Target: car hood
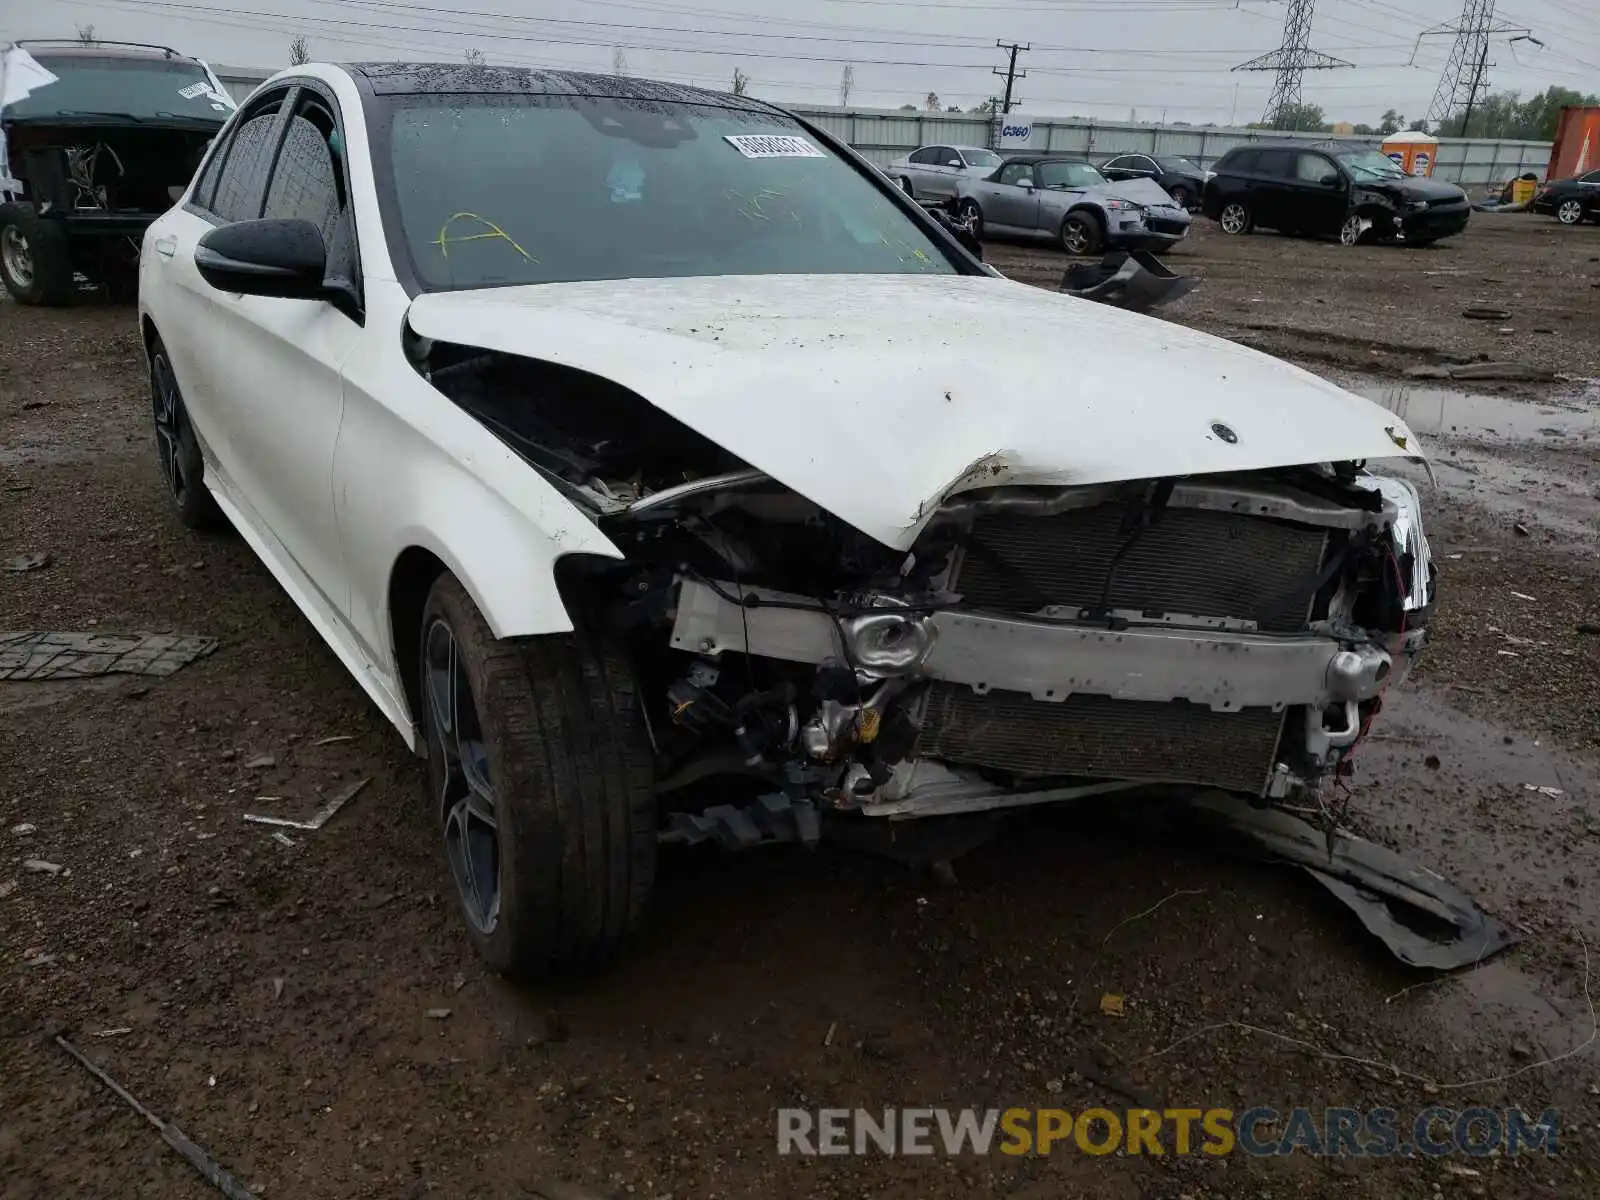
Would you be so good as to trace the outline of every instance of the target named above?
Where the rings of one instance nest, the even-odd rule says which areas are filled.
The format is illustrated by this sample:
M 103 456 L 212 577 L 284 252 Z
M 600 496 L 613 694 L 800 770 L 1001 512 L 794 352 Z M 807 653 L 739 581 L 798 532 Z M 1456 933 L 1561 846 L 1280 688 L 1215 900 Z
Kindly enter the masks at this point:
M 1364 182 L 1357 180 L 1357 186 L 1368 190 L 1379 191 L 1409 201 L 1427 201 L 1432 202 L 1467 199 L 1464 190 L 1452 183 L 1425 177 L 1408 176 L 1403 178 Z
M 992 276 L 751 276 L 568 283 L 422 294 L 411 305 L 407 321 L 425 337 L 556 362 L 607 378 L 637 393 L 684 424 L 881 542 L 905 549 L 945 498 L 963 490 L 1004 485 L 1080 485 L 1359 459 L 1421 456 L 1420 444 L 1395 414 L 1304 371 L 1236 344 L 1169 323 Z
M 1115 180 L 1087 189 L 1086 195 L 1093 197 L 1109 197 L 1123 199 L 1149 207 L 1178 207 L 1170 195 L 1157 181 L 1143 176 L 1124 180 Z

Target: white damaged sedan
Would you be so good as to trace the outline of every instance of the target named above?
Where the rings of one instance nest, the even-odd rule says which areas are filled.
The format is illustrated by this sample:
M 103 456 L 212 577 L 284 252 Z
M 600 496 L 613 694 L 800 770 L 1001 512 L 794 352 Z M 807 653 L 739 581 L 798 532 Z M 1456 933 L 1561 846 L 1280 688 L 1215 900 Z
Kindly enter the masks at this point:
M 1398 417 L 1305 372 L 1225 340 L 999 278 L 881 175 L 821 130 L 756 100 L 626 79 L 473 67 L 408 64 L 295 68 L 264 83 L 228 124 L 181 203 L 147 231 L 139 292 L 160 471 L 183 523 L 233 523 L 426 766 L 446 858 L 470 935 L 493 968 L 533 976 L 594 962 L 641 922 L 660 843 L 713 841 L 739 849 L 1051 801 L 1113 802 L 1126 789 L 1219 790 L 1273 804 L 1332 778 L 1426 638 L 1434 582 L 1415 489 L 1365 467 L 1422 453 Z

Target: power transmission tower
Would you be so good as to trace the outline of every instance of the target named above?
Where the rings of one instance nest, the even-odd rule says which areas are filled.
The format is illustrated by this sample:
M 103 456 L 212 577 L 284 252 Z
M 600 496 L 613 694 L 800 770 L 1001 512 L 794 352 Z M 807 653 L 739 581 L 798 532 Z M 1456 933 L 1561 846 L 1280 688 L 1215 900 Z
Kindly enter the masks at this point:
M 842 70 L 841 80 L 839 88 L 840 107 L 848 107 L 850 94 L 853 88 L 855 78 L 853 64 L 846 64 Z
M 1031 50 L 1031 44 L 1006 43 L 997 41 L 996 47 L 1010 52 L 1008 65 L 1006 69 L 994 68 L 992 74 L 1005 77 L 1005 86 L 1001 109 L 1002 114 L 1009 113 L 1012 109 L 1014 84 L 1017 79 L 1026 77 L 1026 70 L 1019 72 L 1016 65 L 1018 54 Z
M 1276 77 L 1263 119 L 1274 128 L 1294 127 L 1303 109 L 1302 75 L 1307 70 L 1352 68 L 1354 64 L 1311 49 L 1309 43 L 1315 0 L 1290 0 L 1280 48 L 1233 67 L 1234 71 L 1276 71 Z
M 1413 51 L 1412 64 L 1424 37 L 1453 36 L 1450 52 L 1426 116 L 1427 121 L 1436 128 L 1458 112 L 1463 112 L 1462 133 L 1485 83 L 1490 39 L 1503 34 L 1511 41 L 1527 40 L 1537 42 L 1529 29 L 1495 18 L 1495 0 L 1466 0 L 1461 16 L 1454 21 L 1444 23 L 1421 32 Z

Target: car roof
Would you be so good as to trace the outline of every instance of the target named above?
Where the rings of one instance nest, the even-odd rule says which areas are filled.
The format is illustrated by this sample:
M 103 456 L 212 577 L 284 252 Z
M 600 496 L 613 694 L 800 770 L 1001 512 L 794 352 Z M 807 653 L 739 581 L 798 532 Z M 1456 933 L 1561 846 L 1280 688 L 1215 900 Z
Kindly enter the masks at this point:
M 451 63 L 369 62 L 344 65 L 344 69 L 365 82 L 376 95 L 431 94 L 515 94 L 545 96 L 590 97 L 665 103 L 697 104 L 777 112 L 782 110 L 754 98 L 635 77 L 528 68 Z
M 1036 153 L 1038 154 L 1022 154 L 1009 156 L 1003 161 L 1007 164 L 1020 162 L 1034 164 L 1048 162 L 1071 162 L 1091 165 L 1088 159 L 1080 155 L 1064 154 Z
M 74 57 L 89 58 L 111 58 L 198 61 L 169 47 L 139 43 L 100 42 L 86 43 L 76 40 L 26 39 L 13 43 L 35 57 L 60 58 Z

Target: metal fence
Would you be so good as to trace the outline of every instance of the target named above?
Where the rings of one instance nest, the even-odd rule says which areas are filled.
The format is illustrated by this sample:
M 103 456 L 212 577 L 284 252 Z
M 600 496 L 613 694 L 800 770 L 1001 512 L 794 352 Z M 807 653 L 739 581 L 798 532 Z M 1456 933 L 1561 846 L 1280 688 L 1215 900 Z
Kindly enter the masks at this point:
M 1351 136 L 1244 129 L 1094 121 L 1086 118 L 1035 118 L 1029 151 L 1080 154 L 1098 158 L 1132 152 L 1184 156 L 1207 168 L 1231 148 L 1257 140 L 1334 141 L 1368 147 L 1382 140 L 1375 136 Z M 872 161 L 884 165 L 921 145 L 936 144 L 992 146 L 994 122 L 971 115 L 817 107 L 792 109 L 847 142 Z M 1502 182 L 1530 170 L 1543 178 L 1551 152 L 1551 143 L 1513 140 L 1440 139 L 1434 175 L 1470 187 Z
M 1376 137 L 1333 137 L 1323 134 L 1122 122 L 1100 122 L 1085 118 L 1036 118 L 1030 150 L 1089 155 L 1098 158 L 1131 152 L 1181 155 L 1206 168 L 1232 147 L 1266 138 L 1311 141 L 1335 140 L 1355 145 L 1374 145 Z M 934 144 L 990 146 L 994 141 L 996 123 L 982 116 L 887 110 L 787 106 L 850 144 L 870 160 L 882 166 L 920 146 Z M 1470 187 L 1497 184 L 1529 171 L 1543 178 L 1551 152 L 1551 143 L 1512 140 L 1441 139 L 1434 175 Z M 253 68 L 213 67 L 219 78 L 238 101 L 248 95 L 269 73 Z

